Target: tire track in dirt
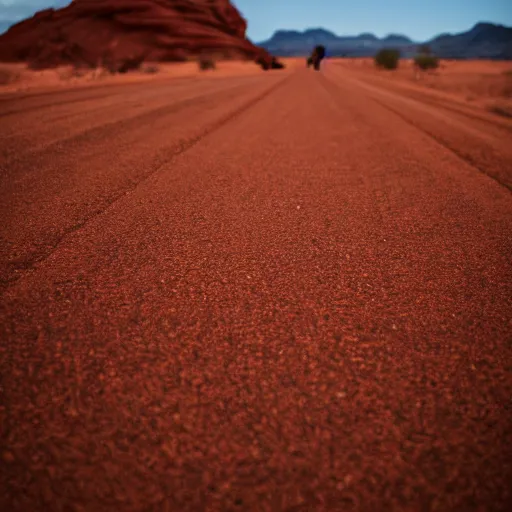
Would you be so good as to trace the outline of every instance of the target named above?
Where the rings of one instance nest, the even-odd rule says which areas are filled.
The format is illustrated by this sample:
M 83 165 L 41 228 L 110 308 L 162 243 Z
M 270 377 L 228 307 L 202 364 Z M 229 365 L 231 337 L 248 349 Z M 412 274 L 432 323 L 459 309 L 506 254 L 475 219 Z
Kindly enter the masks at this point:
M 406 114 L 397 107 L 391 105 L 386 101 L 375 96 L 377 94 L 395 96 L 394 100 L 404 100 L 411 104 L 417 103 L 420 109 L 422 105 L 420 100 L 397 96 L 385 90 L 379 91 L 373 86 L 369 86 L 356 80 L 370 92 L 368 96 L 372 101 L 400 118 L 409 125 L 417 129 L 434 140 L 440 145 L 451 152 L 466 163 L 470 165 L 477 171 L 487 176 L 512 192 L 512 156 L 505 153 L 505 133 L 502 140 L 495 141 L 500 146 L 499 151 L 488 142 L 481 138 L 477 138 L 472 132 L 462 133 L 443 129 L 439 120 L 433 118 L 436 114 L 431 111 L 419 120 L 409 109 Z M 332 91 L 340 90 L 340 85 L 333 79 L 322 75 L 321 80 L 324 88 Z M 445 107 L 435 105 L 440 109 Z M 466 115 L 461 112 L 456 112 L 461 115 Z M 496 129 L 498 125 L 493 125 Z M 419 115 L 424 116 L 423 112 Z
M 0 296 L 13 283 L 17 281 L 23 274 L 47 259 L 58 247 L 67 236 L 83 228 L 92 220 L 105 212 L 120 199 L 136 189 L 139 185 L 161 169 L 164 165 L 168 165 L 174 158 L 190 149 L 206 137 L 228 124 L 242 114 L 255 106 L 284 85 L 294 75 L 288 75 L 282 79 L 240 106 L 224 115 L 195 134 L 183 139 L 172 146 L 161 158 L 157 159 L 147 172 L 137 180 L 113 194 L 105 204 L 89 213 L 79 222 L 63 230 L 60 235 L 56 237 L 51 245 L 25 259 L 8 266 L 8 277 L 0 276 Z
M 0 357 L 5 421 L 0 426 L 5 464 L 0 465 L 0 493 L 9 511 L 75 508 L 95 512 L 118 510 L 423 510 L 500 509 L 508 502 L 507 418 L 501 405 L 511 395 L 506 377 L 509 352 L 503 342 L 507 325 L 506 260 L 510 207 L 509 194 L 395 115 L 373 103 L 351 83 L 333 96 L 320 86 L 321 78 L 304 70 L 282 88 L 190 148 L 83 229 L 69 236 L 45 263 L 19 280 L 0 300 Z M 179 114 L 174 121 L 199 128 L 246 104 L 246 94 L 209 111 Z M 161 121 L 141 133 L 156 147 L 170 135 Z M 106 191 L 112 188 L 112 160 L 97 159 L 108 171 L 98 177 Z M 140 147 L 133 147 L 131 161 L 142 164 Z M 85 169 L 69 162 L 72 174 Z
M 203 94 L 189 96 L 182 100 L 173 102 L 167 105 L 158 104 L 149 110 L 144 110 L 140 113 L 98 125 L 63 138 L 44 144 L 40 147 L 36 146 L 28 149 L 21 154 L 8 138 L 2 142 L 3 147 L 2 162 L 2 173 L 6 172 L 8 166 L 13 165 L 23 166 L 25 169 L 24 174 L 29 170 L 27 163 L 36 158 L 46 160 L 55 158 L 56 154 L 61 153 L 63 149 L 68 153 L 70 144 L 77 145 L 103 142 L 114 128 L 117 134 L 128 132 L 155 119 L 155 116 L 162 117 L 179 112 L 192 105 L 204 104 L 213 98 L 222 101 L 228 92 L 234 94 L 251 86 L 246 84 L 238 84 L 232 87 L 222 87 L 218 90 L 208 91 Z M 17 168 L 17 174 L 21 174 Z
M 442 146 L 450 151 L 465 162 L 471 165 L 474 169 L 483 174 L 484 174 L 512 192 L 512 181 L 506 178 L 496 175 L 494 170 L 488 170 L 488 168 L 496 168 L 495 164 L 491 166 L 482 165 L 482 158 L 485 153 L 483 151 L 480 158 L 466 151 L 458 149 L 455 145 L 451 144 L 443 137 L 431 130 L 425 129 L 420 123 L 413 121 L 397 109 L 394 108 L 375 98 L 372 98 L 373 101 L 389 111 L 393 113 L 412 126 L 418 129 L 430 137 Z
M 91 100 L 114 96 L 115 93 L 107 95 L 103 93 L 98 93 L 96 94 L 89 94 L 84 97 L 65 99 L 61 99 L 61 101 L 53 101 L 36 105 L 28 105 L 22 108 L 16 108 L 0 111 L 0 118 L 2 118 L 31 111 L 42 110 L 56 106 L 68 105 L 76 103 L 85 102 Z M 19 98 L 6 98 L 0 101 L 0 107 L 3 103 L 10 104 L 14 100 Z M 54 96 L 53 92 L 47 94 L 50 96 Z
M 126 94 L 126 88 L 146 87 L 148 82 L 128 82 L 123 84 L 115 83 L 109 83 L 89 85 L 60 90 L 53 88 L 47 91 L 34 91 L 27 94 L 11 93 L 7 93 L 2 97 L 0 97 L 0 118 L 30 111 L 41 110 L 52 107 L 72 104 L 91 99 L 120 96 Z M 38 103 L 41 98 L 56 96 L 56 92 L 61 100 Z M 25 103 L 29 103 L 16 108 L 2 110 L 4 105 L 9 105 L 13 103 Z M 165 77 L 150 82 L 153 84 L 159 83 L 163 85 L 170 80 Z M 190 80 L 193 77 L 174 77 L 171 82 Z M 66 99 L 66 96 L 80 95 L 84 93 L 85 97 L 72 98 Z M 96 94 L 95 91 L 104 91 Z
M 431 93 L 431 89 L 426 89 L 423 91 L 415 90 L 403 84 L 398 84 L 382 78 L 379 79 L 371 76 L 357 74 L 358 80 L 397 94 L 427 104 L 444 109 L 476 121 L 485 123 L 493 128 L 503 130 L 507 132 L 512 132 L 512 123 L 503 118 L 482 110 L 481 111 L 456 100 L 435 96 Z M 342 80 L 343 80 L 343 75 L 333 72 Z

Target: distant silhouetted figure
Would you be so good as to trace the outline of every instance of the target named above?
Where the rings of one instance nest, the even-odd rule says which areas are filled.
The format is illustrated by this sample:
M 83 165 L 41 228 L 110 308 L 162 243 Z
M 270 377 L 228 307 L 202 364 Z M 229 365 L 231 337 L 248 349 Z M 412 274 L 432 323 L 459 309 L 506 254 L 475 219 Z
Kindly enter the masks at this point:
M 314 49 L 312 53 L 308 59 L 307 60 L 307 65 L 308 69 L 312 64 L 314 68 L 317 72 L 320 68 L 320 64 L 323 59 L 324 59 L 325 55 L 325 48 L 323 45 L 319 45 L 314 48 Z

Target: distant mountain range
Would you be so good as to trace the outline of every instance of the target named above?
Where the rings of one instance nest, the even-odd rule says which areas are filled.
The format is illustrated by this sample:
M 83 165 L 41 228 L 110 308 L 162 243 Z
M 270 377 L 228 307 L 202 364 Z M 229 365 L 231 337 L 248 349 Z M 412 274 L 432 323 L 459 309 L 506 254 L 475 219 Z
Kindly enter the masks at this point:
M 371 33 L 364 33 L 354 36 L 339 36 L 327 30 L 320 28 L 309 29 L 302 32 L 290 30 L 277 30 L 270 39 L 257 44 L 274 55 L 283 57 L 302 56 L 307 56 L 315 45 L 325 45 L 327 52 L 327 56 L 367 57 L 372 56 L 379 50 L 383 48 L 394 48 L 399 49 L 404 57 L 409 57 L 416 54 L 419 45 L 427 44 L 435 54 L 442 58 L 465 59 L 495 59 L 512 60 L 512 27 L 488 23 L 478 23 L 467 32 L 456 34 L 442 34 L 427 41 L 414 41 L 404 35 L 392 34 L 380 39 Z

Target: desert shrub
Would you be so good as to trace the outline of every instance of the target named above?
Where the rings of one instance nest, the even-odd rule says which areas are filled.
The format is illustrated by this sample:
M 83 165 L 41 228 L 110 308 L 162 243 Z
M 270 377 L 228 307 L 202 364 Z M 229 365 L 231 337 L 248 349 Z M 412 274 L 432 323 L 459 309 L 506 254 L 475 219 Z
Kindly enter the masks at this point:
M 276 57 L 272 57 L 271 63 L 270 65 L 271 69 L 284 69 L 285 67 L 285 66 L 282 62 L 278 61 Z
M 263 56 L 261 56 L 256 59 L 256 63 L 265 71 L 271 69 L 271 63 L 268 59 Z
M 157 65 L 153 64 L 149 65 L 145 65 L 147 66 L 143 67 L 142 72 L 148 74 L 155 74 L 159 72 L 159 68 Z
M 214 59 L 210 57 L 202 56 L 198 58 L 198 63 L 200 71 L 212 70 L 216 69 L 216 63 Z
M 107 50 L 97 61 L 96 66 L 92 66 L 93 69 L 101 68 L 106 70 L 109 74 L 118 74 L 116 73 L 124 74 L 130 71 L 139 71 L 144 63 L 145 59 L 145 54 L 142 53 L 137 55 L 133 55 L 128 57 L 117 57 Z
M 398 68 L 400 57 L 400 51 L 393 49 L 389 49 L 383 48 L 375 55 L 374 60 L 376 66 L 382 68 L 390 70 Z
M 144 56 L 140 55 L 142 56 L 138 56 L 130 58 L 126 58 L 120 61 L 117 67 L 117 73 L 126 73 L 130 71 L 140 70 L 144 60 Z
M 434 55 L 424 54 L 419 54 L 414 59 L 414 63 L 418 68 L 422 70 L 436 69 L 440 66 L 439 58 Z
M 271 57 L 270 60 L 269 59 L 262 56 L 262 57 L 257 58 L 255 62 L 265 71 L 273 69 L 284 69 L 285 67 L 286 66 L 275 57 Z

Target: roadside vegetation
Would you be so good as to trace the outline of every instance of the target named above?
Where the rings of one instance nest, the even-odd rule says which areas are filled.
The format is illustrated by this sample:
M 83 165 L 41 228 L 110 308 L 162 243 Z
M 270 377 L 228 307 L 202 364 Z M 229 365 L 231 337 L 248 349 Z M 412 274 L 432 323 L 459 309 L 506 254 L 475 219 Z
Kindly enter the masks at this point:
M 419 69 L 425 71 L 436 69 L 440 66 L 440 61 L 438 57 L 434 55 L 428 45 L 421 45 L 418 49 L 418 54 L 414 58 L 414 65 Z
M 198 66 L 201 71 L 214 70 L 216 69 L 216 62 L 214 58 L 210 56 L 205 55 L 201 55 L 198 59 Z
M 374 60 L 376 66 L 382 69 L 393 70 L 398 68 L 400 59 L 400 51 L 395 49 L 387 48 L 383 48 L 375 55 Z

